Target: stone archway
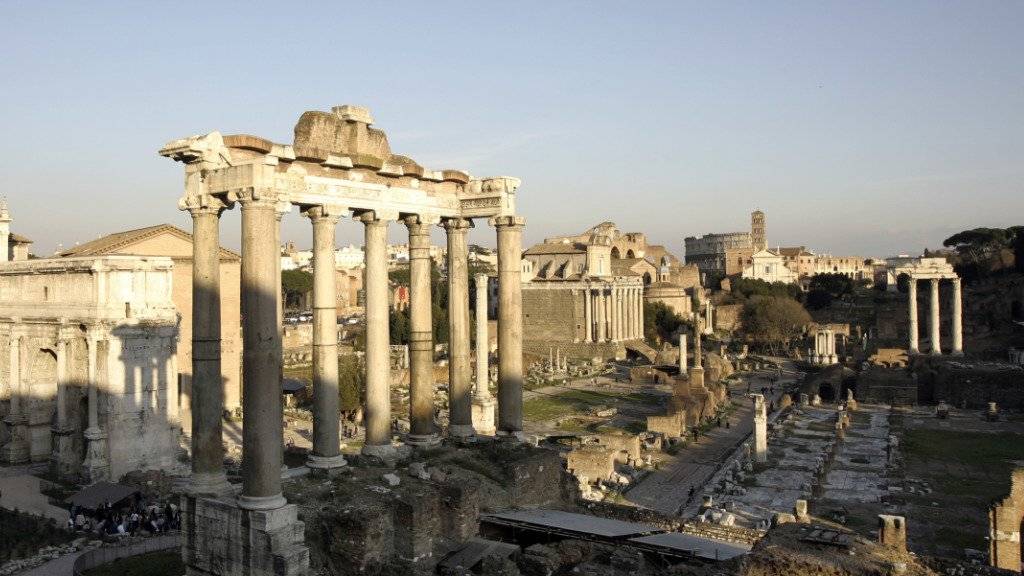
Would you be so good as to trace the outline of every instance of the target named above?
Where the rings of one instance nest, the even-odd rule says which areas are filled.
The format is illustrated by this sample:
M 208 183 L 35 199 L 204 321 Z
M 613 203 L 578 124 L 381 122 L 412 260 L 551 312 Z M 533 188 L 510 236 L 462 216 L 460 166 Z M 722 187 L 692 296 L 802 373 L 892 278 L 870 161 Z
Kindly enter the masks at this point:
M 617 259 L 621 257 L 618 247 L 613 247 L 611 250 L 611 257 Z
M 650 273 L 645 272 L 643 276 L 643 281 L 644 285 L 650 285 L 652 281 L 652 277 L 651 277 Z
M 632 259 L 636 258 L 635 252 L 631 249 L 628 249 L 626 253 L 626 257 L 630 259 Z

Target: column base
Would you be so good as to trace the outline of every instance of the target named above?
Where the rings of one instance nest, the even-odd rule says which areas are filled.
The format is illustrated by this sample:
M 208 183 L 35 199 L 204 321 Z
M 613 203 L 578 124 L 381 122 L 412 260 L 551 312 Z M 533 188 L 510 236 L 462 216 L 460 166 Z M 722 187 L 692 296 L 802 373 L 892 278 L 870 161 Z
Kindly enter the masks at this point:
M 385 444 L 381 445 L 364 445 L 361 451 L 361 455 L 380 458 L 385 460 L 397 457 L 398 452 L 396 447 L 391 444 Z
M 493 436 L 496 432 L 495 419 L 495 410 L 497 403 L 494 398 L 489 396 L 480 398 L 474 397 L 472 401 L 472 423 L 477 435 Z
M 81 465 L 74 446 L 73 429 L 56 427 L 51 430 L 53 442 L 53 450 L 51 454 L 50 466 L 52 471 L 59 478 L 66 479 L 76 477 Z
M 209 498 L 185 494 L 181 499 L 182 521 L 182 555 L 187 574 L 209 576 L 301 576 L 309 573 L 309 552 L 304 542 L 305 524 L 298 519 L 297 506 L 288 504 L 271 510 L 252 510 L 242 507 L 233 499 Z
M 236 500 L 238 507 L 245 510 L 256 511 L 267 511 L 280 509 L 288 504 L 286 500 L 281 493 L 270 496 L 253 496 L 239 495 Z
M 933 350 L 929 352 L 930 357 L 931 356 L 941 356 L 942 354 L 943 353 L 939 350 Z
M 89 428 L 83 433 L 88 445 L 86 459 L 84 463 L 84 474 L 88 484 L 93 484 L 101 481 L 110 480 L 110 463 L 107 457 L 107 451 L 106 434 L 98 428 Z
M 466 440 L 476 436 L 476 431 L 473 425 L 459 424 L 449 425 L 448 430 L 448 435 L 453 438 L 460 440 Z
M 339 472 L 347 466 L 347 462 L 342 455 L 327 457 L 310 454 L 305 464 L 314 474 L 332 476 Z
M 186 490 L 189 494 L 195 496 L 218 497 L 233 497 L 235 488 L 228 482 L 224 471 L 210 473 L 192 473 L 188 484 Z
M 961 350 L 953 350 L 950 354 L 951 356 L 960 357 L 964 356 L 964 352 Z
M 921 353 L 920 352 L 919 348 L 913 347 L 912 347 L 908 349 L 908 355 L 918 355 Z
M 408 434 L 405 440 L 406 444 L 415 448 L 428 448 L 438 446 L 441 441 L 437 434 L 426 434 L 422 435 Z
M 20 440 L 12 440 L 0 448 L 0 462 L 12 465 L 27 463 L 30 458 L 28 444 Z

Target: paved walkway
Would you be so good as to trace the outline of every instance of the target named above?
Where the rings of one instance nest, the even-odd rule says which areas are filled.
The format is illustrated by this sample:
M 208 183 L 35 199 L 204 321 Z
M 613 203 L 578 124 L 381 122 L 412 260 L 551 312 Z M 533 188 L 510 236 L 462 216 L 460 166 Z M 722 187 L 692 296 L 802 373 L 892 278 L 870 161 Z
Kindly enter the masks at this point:
M 62 526 L 69 519 L 67 510 L 51 505 L 48 498 L 40 492 L 40 479 L 31 475 L 29 467 L 19 467 L 17 468 L 4 468 L 4 474 L 0 476 L 0 507 L 11 509 L 17 509 L 21 511 L 53 518 Z
M 752 434 L 752 402 L 746 398 L 747 382 L 751 383 L 751 392 L 758 392 L 762 386 L 768 386 L 768 372 L 761 372 L 744 378 L 744 382 L 732 385 L 730 389 L 733 398 L 738 407 L 730 417 L 731 427 L 713 428 L 698 441 L 681 450 L 675 458 L 661 469 L 651 473 L 624 495 L 631 502 L 667 514 L 677 514 L 686 507 L 690 488 L 695 488 L 694 502 L 699 503 L 698 499 L 704 487 L 725 461 Z M 783 392 L 784 385 L 794 381 L 796 373 L 791 364 L 784 366 L 782 379 L 777 383 L 774 394 L 766 395 L 766 401 L 777 403 Z

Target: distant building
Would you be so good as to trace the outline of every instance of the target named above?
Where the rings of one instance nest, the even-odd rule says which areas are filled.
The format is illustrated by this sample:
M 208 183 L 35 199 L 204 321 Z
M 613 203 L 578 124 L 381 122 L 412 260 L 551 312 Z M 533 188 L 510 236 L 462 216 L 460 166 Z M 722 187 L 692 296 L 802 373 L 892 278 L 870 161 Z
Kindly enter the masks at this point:
M 29 259 L 29 251 L 32 241 L 25 237 L 11 232 L 11 225 L 12 219 L 7 204 L 5 200 L 0 200 L 0 262 L 15 261 L 23 261 Z
M 191 429 L 190 411 L 192 360 L 192 294 L 193 242 L 191 234 L 169 223 L 111 234 L 61 252 L 60 257 L 97 257 L 113 255 L 156 256 L 169 257 L 173 263 L 171 296 L 180 320 L 177 347 L 177 357 L 180 370 L 170 388 L 183 414 L 183 425 L 186 432 Z M 221 317 L 221 351 L 225 409 L 230 411 L 241 408 L 240 341 L 240 255 L 221 247 L 220 256 Z
M 700 237 L 685 237 L 685 263 L 697 265 L 703 275 L 704 285 L 714 285 L 724 277 L 742 274 L 743 270 L 752 263 L 751 258 L 754 253 L 766 248 L 766 233 L 765 214 L 759 210 L 751 213 L 751 231 L 706 234 Z
M 624 358 L 628 347 L 643 339 L 643 305 L 646 300 L 663 302 L 685 317 L 690 316 L 691 292 L 700 288 L 699 271 L 696 266 L 685 266 L 661 245 L 647 244 L 645 235 L 637 232 L 623 233 L 612 222 L 604 222 L 576 235 L 550 237 L 525 251 L 523 257 L 524 350 L 545 356 L 551 348 L 560 349 L 565 356 L 580 358 Z
M 754 253 L 751 258 L 751 264 L 743 268 L 742 278 L 760 280 L 770 283 L 782 282 L 787 284 L 797 282 L 798 274 L 786 266 L 784 257 L 777 252 L 765 249 Z

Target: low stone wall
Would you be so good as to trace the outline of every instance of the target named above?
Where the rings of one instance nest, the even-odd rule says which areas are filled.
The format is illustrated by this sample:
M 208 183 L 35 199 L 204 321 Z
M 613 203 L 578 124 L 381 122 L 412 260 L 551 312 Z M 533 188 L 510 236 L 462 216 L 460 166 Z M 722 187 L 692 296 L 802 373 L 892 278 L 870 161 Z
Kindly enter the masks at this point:
M 566 465 L 569 472 L 579 479 L 586 477 L 591 484 L 601 480 L 605 481 L 610 479 L 615 470 L 615 451 L 606 447 L 593 445 L 580 447 L 569 452 Z
M 149 538 L 142 541 L 125 546 L 116 546 L 96 548 L 85 552 L 75 559 L 73 570 L 74 576 L 81 576 L 87 571 L 102 565 L 108 564 L 116 560 L 164 550 L 175 549 L 181 547 L 181 540 L 180 533 Z
M 604 360 L 613 359 L 626 359 L 626 351 L 623 343 L 607 343 L 561 342 L 542 340 L 531 340 L 527 338 L 523 344 L 523 353 L 547 357 L 551 349 L 559 349 L 563 357 L 580 360 L 589 360 L 596 357 Z

